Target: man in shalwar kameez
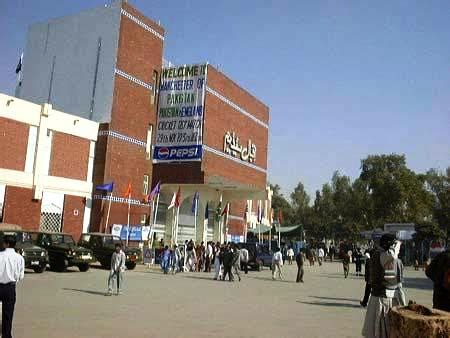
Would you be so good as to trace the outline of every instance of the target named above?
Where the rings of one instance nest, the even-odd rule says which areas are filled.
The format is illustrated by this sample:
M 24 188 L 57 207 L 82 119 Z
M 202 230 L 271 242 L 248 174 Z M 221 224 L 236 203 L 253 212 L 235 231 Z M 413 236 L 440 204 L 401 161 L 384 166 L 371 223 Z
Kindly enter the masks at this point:
M 371 296 L 368 305 L 362 333 L 363 336 L 369 338 L 387 338 L 389 331 L 388 313 L 392 307 L 392 303 L 397 285 L 397 260 L 400 249 L 401 242 L 395 240 L 395 236 L 391 234 L 384 234 L 380 240 L 380 247 L 375 250 L 370 263 Z

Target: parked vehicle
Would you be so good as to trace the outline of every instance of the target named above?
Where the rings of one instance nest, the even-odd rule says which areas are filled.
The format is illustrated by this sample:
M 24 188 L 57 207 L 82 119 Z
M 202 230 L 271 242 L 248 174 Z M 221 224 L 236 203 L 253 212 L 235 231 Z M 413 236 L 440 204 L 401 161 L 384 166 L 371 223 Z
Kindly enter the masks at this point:
M 251 269 L 259 271 L 263 270 L 263 266 L 270 267 L 272 263 L 273 250 L 269 250 L 268 244 L 261 244 L 257 242 L 250 242 L 248 243 L 240 243 L 239 246 L 241 248 L 246 248 L 249 253 L 249 258 L 248 265 Z
M 8 235 L 15 236 L 16 240 L 16 251 L 23 256 L 25 263 L 25 268 L 33 269 L 37 273 L 43 273 L 46 269 L 49 259 L 48 254 L 46 250 L 38 246 L 34 245 L 30 235 L 26 232 L 24 232 L 20 226 L 14 224 L 0 223 L 0 242 L 3 247 L 3 236 Z
M 139 248 L 126 248 L 123 244 L 120 238 L 111 234 L 97 233 L 85 233 L 81 235 L 80 240 L 78 244 L 91 250 L 96 260 L 99 261 L 103 268 L 110 268 L 111 261 L 111 257 L 115 249 L 115 243 L 122 243 L 122 249 L 126 256 L 126 265 L 127 269 L 131 270 L 135 268 L 137 263 L 141 258 L 141 253 Z
M 83 247 L 77 246 L 73 238 L 70 234 L 54 232 L 30 232 L 31 237 L 36 245 L 44 248 L 48 251 L 50 268 L 53 270 L 62 272 L 66 271 L 68 267 L 77 266 L 80 271 L 84 272 L 89 270 L 89 264 L 93 262 L 94 260 L 93 254 L 91 250 Z

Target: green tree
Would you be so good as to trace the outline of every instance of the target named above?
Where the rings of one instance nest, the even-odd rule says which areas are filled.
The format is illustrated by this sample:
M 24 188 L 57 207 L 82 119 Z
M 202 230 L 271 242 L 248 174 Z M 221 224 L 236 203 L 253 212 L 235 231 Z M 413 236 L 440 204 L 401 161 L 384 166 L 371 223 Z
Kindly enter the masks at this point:
M 311 215 L 310 198 L 305 189 L 303 184 L 300 181 L 294 190 L 291 195 L 292 206 L 294 214 L 294 222 L 298 224 L 305 224 L 310 223 Z
M 445 175 L 436 169 L 430 169 L 424 176 L 424 178 L 428 188 L 432 195 L 432 202 L 433 218 L 437 223 L 446 233 L 447 240 L 450 238 L 450 167 L 448 167 Z
M 283 221 L 284 225 L 292 225 L 294 218 L 294 211 L 291 205 L 281 192 L 281 187 L 277 184 L 274 185 L 270 184 L 270 186 L 273 192 L 272 201 L 272 207 L 274 211 L 274 218 L 277 219 L 279 210 L 281 210 L 283 217 Z
M 373 210 L 373 221 L 374 225 L 382 227 L 384 223 L 401 222 L 418 222 L 426 220 L 430 215 L 430 196 L 425 189 L 424 182 L 420 175 L 417 175 L 406 166 L 406 160 L 404 155 L 391 154 L 389 155 L 372 155 L 361 161 L 361 170 L 360 179 L 366 184 L 372 200 Z

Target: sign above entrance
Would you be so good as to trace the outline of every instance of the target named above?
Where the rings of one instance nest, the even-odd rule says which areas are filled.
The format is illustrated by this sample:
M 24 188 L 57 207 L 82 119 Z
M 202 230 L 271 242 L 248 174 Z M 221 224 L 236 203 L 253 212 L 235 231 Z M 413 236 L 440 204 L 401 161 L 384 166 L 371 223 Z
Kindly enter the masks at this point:
M 256 157 L 256 145 L 252 143 L 250 138 L 247 143 L 247 147 L 243 146 L 239 144 L 240 141 L 238 136 L 235 135 L 235 132 L 227 132 L 224 137 L 224 152 L 234 157 L 240 158 L 241 160 L 246 161 L 253 163 Z
M 156 140 L 153 155 L 153 163 L 166 162 L 191 161 L 200 161 L 202 158 L 204 108 L 207 68 L 206 64 L 200 65 L 187 65 L 175 68 L 167 68 L 162 70 L 159 92 L 159 100 L 158 119 L 156 131 Z

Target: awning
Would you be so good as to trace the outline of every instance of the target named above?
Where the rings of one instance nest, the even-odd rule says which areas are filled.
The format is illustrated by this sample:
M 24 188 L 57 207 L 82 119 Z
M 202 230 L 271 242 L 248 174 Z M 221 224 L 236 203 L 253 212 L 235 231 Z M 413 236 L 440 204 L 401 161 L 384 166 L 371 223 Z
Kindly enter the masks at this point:
M 249 232 L 257 234 L 260 233 L 264 233 L 269 232 L 271 228 L 270 226 L 262 225 L 256 225 L 256 228 L 250 229 L 248 229 L 248 233 Z M 277 226 L 275 226 L 275 230 L 277 234 L 279 232 L 282 233 L 287 233 L 295 230 L 301 226 L 302 225 L 296 225 L 292 226 L 281 226 L 280 228 L 280 232 Z
M 263 225 L 258 224 L 255 228 L 249 229 L 248 228 L 247 232 L 255 233 L 256 234 L 269 232 L 271 228 L 270 226 Z
M 302 225 L 295 225 L 293 226 L 281 226 L 279 231 L 278 226 L 275 226 L 276 232 L 285 233 L 287 233 L 295 230 L 301 226 Z

